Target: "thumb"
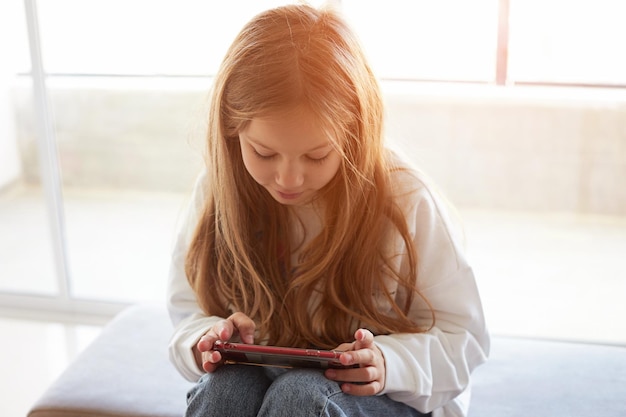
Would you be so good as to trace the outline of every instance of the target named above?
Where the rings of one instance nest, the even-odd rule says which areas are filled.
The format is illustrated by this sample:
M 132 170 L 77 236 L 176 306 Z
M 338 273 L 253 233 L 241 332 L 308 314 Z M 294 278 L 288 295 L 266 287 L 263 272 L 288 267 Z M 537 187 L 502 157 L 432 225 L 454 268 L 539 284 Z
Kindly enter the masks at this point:
M 364 329 L 358 329 L 355 333 L 355 341 L 354 350 L 358 350 L 366 348 L 371 348 L 374 343 L 374 337 L 371 331 Z

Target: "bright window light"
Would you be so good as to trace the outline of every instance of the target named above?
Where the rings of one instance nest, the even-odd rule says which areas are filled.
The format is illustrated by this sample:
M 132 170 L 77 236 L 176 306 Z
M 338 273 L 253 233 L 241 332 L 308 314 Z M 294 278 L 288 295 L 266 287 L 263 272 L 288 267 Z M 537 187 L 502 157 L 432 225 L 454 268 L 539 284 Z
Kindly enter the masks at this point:
M 498 0 L 441 0 L 435 1 L 423 0 L 415 1 L 391 0 L 381 2 L 350 0 L 342 0 L 341 4 L 347 18 L 358 33 L 371 60 L 375 71 L 381 78 L 439 80 L 492 81 L 495 77 L 498 4 Z
M 605 84 L 626 85 L 626 56 L 623 43 L 626 38 L 626 26 L 623 21 L 626 14 L 626 2 L 619 0 L 572 1 L 565 0 L 511 0 L 510 61 L 510 79 L 515 81 L 582 84 Z

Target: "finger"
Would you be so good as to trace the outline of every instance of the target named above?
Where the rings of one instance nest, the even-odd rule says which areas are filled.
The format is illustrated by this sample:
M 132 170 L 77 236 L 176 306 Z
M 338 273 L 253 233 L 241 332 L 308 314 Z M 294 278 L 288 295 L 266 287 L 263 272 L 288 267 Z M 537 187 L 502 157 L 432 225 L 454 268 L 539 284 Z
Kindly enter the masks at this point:
M 229 341 L 235 331 L 235 327 L 233 323 L 230 319 L 221 320 L 214 325 L 210 332 L 211 332 L 216 336 L 218 340 Z
M 370 348 L 374 343 L 374 337 L 371 331 L 364 329 L 358 329 L 355 333 L 355 343 L 354 350 L 357 350 L 366 348 Z
M 254 343 L 254 335 L 256 326 L 253 320 L 245 314 L 240 312 L 238 312 L 231 315 L 228 320 L 234 327 L 238 332 L 242 341 L 245 343 Z M 228 340 L 227 338 L 222 340 Z
M 351 350 L 353 350 L 354 343 L 343 343 L 339 345 L 333 350 L 343 352 Z
M 364 356 L 354 353 L 364 349 L 370 349 L 374 344 L 374 336 L 368 329 L 358 329 L 355 333 L 355 342 L 342 344 L 336 349 L 347 353 L 345 353 L 340 356 L 340 362 L 344 365 L 350 365 L 368 363 L 362 361 L 367 359 L 368 356 L 362 357 Z
M 207 372 L 212 372 L 216 370 L 222 363 L 222 358 L 220 353 L 216 351 L 207 351 L 202 353 L 202 365 L 203 369 Z
M 325 372 L 325 376 L 329 379 L 339 382 L 352 382 L 362 384 L 370 383 L 376 380 L 378 380 L 380 375 L 377 368 L 373 366 L 369 366 L 365 367 L 344 369 L 329 369 Z
M 359 384 L 345 383 L 340 386 L 343 392 L 351 395 L 360 396 L 370 396 L 378 394 L 382 389 L 382 384 L 378 381 L 373 381 L 366 384 Z
M 339 358 L 340 362 L 345 366 L 356 365 L 370 365 L 374 363 L 375 357 L 374 351 L 372 349 L 365 348 L 357 350 L 354 350 L 342 353 Z
M 217 339 L 217 337 L 208 334 L 203 335 L 197 344 L 197 349 L 201 352 L 205 352 L 211 350 L 213 347 L 214 343 Z
M 208 351 L 213 349 L 213 346 L 216 340 L 220 340 L 215 331 L 215 325 L 201 337 L 198 342 L 196 346 L 199 351 L 202 352 Z
M 226 336 L 225 341 L 230 339 L 228 332 L 232 333 L 232 325 L 226 320 L 222 320 L 218 322 L 203 335 L 200 339 L 197 344 L 197 349 L 201 352 L 207 351 L 213 349 L 213 346 L 216 340 L 220 340 L 222 336 Z

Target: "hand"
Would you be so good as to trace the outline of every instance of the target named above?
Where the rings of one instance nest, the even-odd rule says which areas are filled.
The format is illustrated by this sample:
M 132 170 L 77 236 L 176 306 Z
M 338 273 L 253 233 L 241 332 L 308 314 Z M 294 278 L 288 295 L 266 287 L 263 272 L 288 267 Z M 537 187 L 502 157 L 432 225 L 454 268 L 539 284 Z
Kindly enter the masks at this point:
M 254 343 L 255 324 L 253 320 L 243 313 L 237 312 L 225 319 L 218 322 L 206 333 L 201 337 L 194 349 L 194 354 L 198 365 L 207 372 L 213 372 L 221 365 L 222 361 L 221 354 L 213 349 L 214 342 L 218 340 L 229 341 L 234 335 L 239 334 L 242 342 L 250 344 Z
M 355 342 L 339 345 L 336 350 L 346 351 L 340 357 L 341 364 L 348 365 L 360 364 L 359 368 L 339 369 L 328 369 L 325 373 L 327 378 L 335 381 L 344 382 L 341 386 L 343 392 L 359 396 L 366 396 L 375 395 L 382 391 L 385 385 L 385 376 L 386 372 L 384 356 L 380 350 L 374 343 L 374 335 L 368 330 L 364 329 L 360 329 L 355 332 Z

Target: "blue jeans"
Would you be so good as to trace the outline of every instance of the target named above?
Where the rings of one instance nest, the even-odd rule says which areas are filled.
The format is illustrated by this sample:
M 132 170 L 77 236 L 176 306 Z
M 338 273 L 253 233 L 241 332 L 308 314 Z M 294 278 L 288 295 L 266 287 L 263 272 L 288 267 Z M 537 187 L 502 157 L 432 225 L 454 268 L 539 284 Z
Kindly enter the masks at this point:
M 320 370 L 310 369 L 295 369 L 289 370 L 243 365 L 225 365 L 213 373 L 204 375 L 188 393 L 186 417 L 341 417 L 372 417 L 376 416 L 417 417 L 427 416 L 404 404 L 392 400 L 385 395 L 360 397 L 342 393 L 338 383 L 327 379 Z

